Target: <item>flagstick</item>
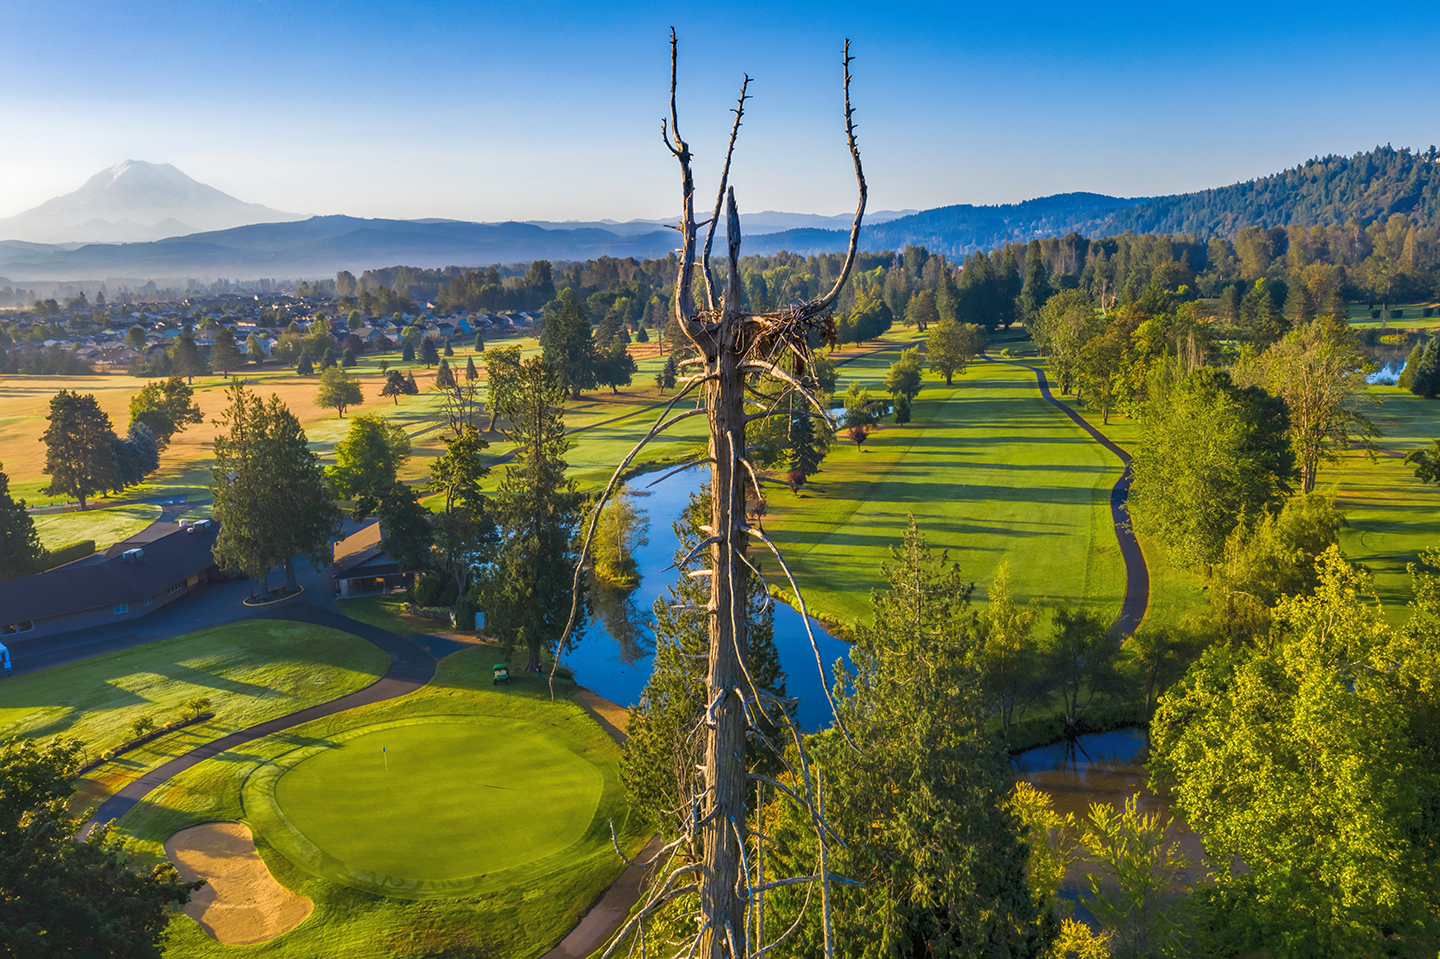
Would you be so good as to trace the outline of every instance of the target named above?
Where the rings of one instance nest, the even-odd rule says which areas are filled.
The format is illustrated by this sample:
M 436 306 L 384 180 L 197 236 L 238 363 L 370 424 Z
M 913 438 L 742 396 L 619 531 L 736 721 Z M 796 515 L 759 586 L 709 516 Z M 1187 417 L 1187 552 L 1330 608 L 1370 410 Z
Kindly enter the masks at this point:
M 384 759 L 385 767 L 384 767 L 388 772 L 388 755 L 386 751 L 385 747 L 382 747 L 382 758 Z

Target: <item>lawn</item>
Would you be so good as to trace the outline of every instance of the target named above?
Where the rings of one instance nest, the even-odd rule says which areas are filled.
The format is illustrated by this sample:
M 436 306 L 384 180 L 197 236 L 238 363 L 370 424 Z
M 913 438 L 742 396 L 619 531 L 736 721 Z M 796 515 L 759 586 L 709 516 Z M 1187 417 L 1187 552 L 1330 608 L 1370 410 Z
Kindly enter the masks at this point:
M 32 518 L 43 545 L 51 551 L 84 540 L 94 540 L 97 551 L 101 551 L 142 531 L 161 517 L 161 507 L 153 504 L 133 504 L 106 508 L 54 514 L 34 515 Z
M 490 650 L 461 651 L 443 660 L 432 683 L 402 699 L 362 707 L 245 745 L 244 750 L 198 764 L 158 789 L 116 824 L 131 851 L 150 862 L 163 855 L 162 840 L 180 829 L 206 821 L 242 818 L 255 828 L 258 852 L 280 884 L 315 902 L 313 915 L 293 931 L 257 946 L 223 947 L 214 942 L 191 920 L 179 914 L 170 920 L 167 958 L 247 956 L 305 959 L 503 955 L 526 959 L 540 954 L 562 938 L 624 867 L 611 846 L 608 820 L 613 819 L 623 847 L 632 853 L 645 841 L 645 830 L 628 815 L 618 769 L 619 747 L 568 697 L 576 687 L 558 682 L 559 699 L 551 703 L 543 680 L 523 680 L 509 687 L 492 687 Z M 483 761 L 487 754 L 499 767 L 484 771 L 456 768 L 451 775 L 465 779 L 416 783 L 417 797 L 450 831 L 463 837 L 459 853 L 431 844 L 427 851 L 450 862 L 491 855 L 499 871 L 468 879 L 461 895 L 415 901 L 328 879 L 280 851 L 294 843 L 266 819 L 267 804 L 254 802 L 257 772 L 280 769 L 293 751 L 344 743 L 330 762 L 344 764 L 346 749 L 375 761 L 375 731 L 385 728 L 384 745 L 400 754 L 389 772 L 406 770 L 418 747 L 429 751 L 424 768 L 439 777 L 446 753 Z M 518 748 L 554 762 L 558 754 L 576 757 L 599 777 L 598 795 L 577 839 L 572 823 L 586 815 L 572 794 L 572 776 L 536 780 Z M 493 786 L 525 786 L 523 802 L 487 808 L 488 794 L 504 790 L 473 786 L 478 776 Z M 417 842 L 432 843 L 437 823 L 404 823 L 402 837 L 413 861 Z M 417 734 L 466 725 L 506 733 L 508 741 L 450 730 L 448 741 L 425 740 Z M 381 856 L 386 833 L 371 837 L 332 839 L 332 843 L 359 842 Z M 505 868 L 505 856 L 527 845 L 541 857 Z M 387 782 L 379 772 L 359 770 L 356 782 Z M 558 831 L 551 825 L 558 809 L 572 825 Z M 313 815 L 329 815 L 316 803 Z
M 932 548 L 945 550 L 976 585 L 976 601 L 983 601 L 986 588 L 1001 562 L 1009 562 L 1018 597 L 1087 605 L 1107 616 L 1117 613 L 1124 586 L 1124 570 L 1109 513 L 1109 491 L 1122 472 L 1118 461 L 1040 396 L 1032 372 L 981 361 L 947 388 L 942 379 L 927 374 L 908 426 L 885 425 L 861 449 L 840 437 L 814 480 L 815 490 L 797 496 L 786 491 L 771 492 L 766 520 L 812 606 L 840 620 L 852 620 L 869 614 L 869 589 L 881 585 L 879 567 L 901 535 L 911 513 Z M 853 379 L 876 389 L 900 348 L 842 365 L 840 391 Z
M 215 717 L 158 739 L 90 772 L 82 786 L 81 801 L 88 804 L 114 791 L 138 775 L 200 744 L 268 719 L 338 697 L 370 684 L 389 668 L 389 655 L 359 637 L 327 628 L 276 620 L 252 620 L 195 632 L 8 679 L 0 685 L 0 738 L 72 736 L 83 741 L 92 757 L 131 738 L 130 723 L 149 716 L 158 726 L 181 718 L 183 704 L 194 696 L 209 698 Z

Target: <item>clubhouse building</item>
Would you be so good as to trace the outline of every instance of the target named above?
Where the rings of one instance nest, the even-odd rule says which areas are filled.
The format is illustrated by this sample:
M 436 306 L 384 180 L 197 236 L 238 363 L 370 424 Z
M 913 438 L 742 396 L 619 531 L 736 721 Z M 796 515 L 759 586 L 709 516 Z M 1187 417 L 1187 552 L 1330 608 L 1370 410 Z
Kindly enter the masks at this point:
M 36 575 L 0 580 L 0 643 L 9 643 L 139 618 L 200 588 L 220 575 L 212 552 L 219 529 L 218 523 L 205 520 L 175 529 L 141 543 L 123 542 L 102 553 Z

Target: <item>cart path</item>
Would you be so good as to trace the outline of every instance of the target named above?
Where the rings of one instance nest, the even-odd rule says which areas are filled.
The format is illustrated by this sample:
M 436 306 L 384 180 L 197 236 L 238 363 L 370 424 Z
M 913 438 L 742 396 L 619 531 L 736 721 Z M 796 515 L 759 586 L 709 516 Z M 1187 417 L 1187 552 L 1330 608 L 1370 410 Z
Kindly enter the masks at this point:
M 322 610 L 308 603 L 288 604 L 263 618 L 290 620 L 328 627 L 359 636 L 391 655 L 391 664 L 386 673 L 370 685 L 347 695 L 248 727 L 194 748 L 138 777 L 102 803 L 81 833 L 86 836 L 95 826 L 112 822 L 125 814 L 152 791 L 173 777 L 205 760 L 260 738 L 357 707 L 385 701 L 409 694 L 427 684 L 435 674 L 436 660 L 411 640 L 330 611 Z
M 1150 592 L 1150 579 L 1145 557 L 1131 526 L 1126 508 L 1132 480 L 1131 455 L 1103 434 L 1072 408 L 1052 395 L 1045 372 L 1027 364 L 1014 361 L 996 361 L 987 356 L 987 360 L 1028 370 L 1035 374 L 1042 398 L 1051 403 L 1121 461 L 1125 469 L 1111 490 L 1110 503 L 1113 524 L 1126 572 L 1125 588 L 1120 611 L 1110 629 L 1111 634 L 1123 637 L 1130 635 L 1139 627 L 1147 612 Z

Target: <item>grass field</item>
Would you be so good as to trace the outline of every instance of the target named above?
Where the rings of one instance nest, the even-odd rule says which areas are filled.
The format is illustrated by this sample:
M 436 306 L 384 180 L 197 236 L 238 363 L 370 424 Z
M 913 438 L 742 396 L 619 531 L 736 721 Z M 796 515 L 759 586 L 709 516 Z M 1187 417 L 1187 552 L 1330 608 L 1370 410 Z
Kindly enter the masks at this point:
M 142 531 L 161 517 L 161 507 L 153 504 L 131 504 L 100 509 L 53 514 L 36 515 L 32 517 L 42 543 L 47 549 L 54 550 L 83 540 L 94 540 L 98 551 L 103 551 L 110 546 Z
M 881 584 L 879 569 L 912 513 L 932 548 L 945 549 L 975 586 L 979 602 L 1000 563 L 1009 562 L 1018 596 L 1090 606 L 1109 616 L 1117 611 L 1123 593 L 1124 572 L 1108 509 L 1109 490 L 1122 472 L 1118 461 L 1040 397 L 1033 375 L 1024 369 L 980 362 L 947 389 L 942 379 L 927 374 L 908 426 L 885 425 L 861 450 L 840 438 L 814 479 L 817 491 L 797 496 L 786 491 L 771 492 L 767 519 L 810 603 L 842 621 L 868 615 L 869 589 Z M 842 366 L 841 391 L 853 379 L 877 389 L 898 348 Z
M 429 686 L 401 699 L 359 708 L 248 744 L 244 750 L 201 763 L 163 786 L 116 824 L 130 849 L 146 861 L 158 861 L 164 839 L 181 828 L 211 820 L 240 819 L 252 824 L 262 858 L 280 883 L 315 902 L 314 913 L 296 929 L 267 943 L 241 947 L 218 946 L 191 919 L 178 915 L 171 919 L 166 957 L 258 956 L 303 959 L 503 955 L 527 959 L 542 953 L 562 937 L 624 866 L 611 847 L 608 819 L 614 820 L 622 846 L 632 853 L 645 841 L 642 828 L 627 815 L 618 768 L 619 747 L 568 696 L 575 686 L 557 683 L 561 698 L 552 703 L 541 680 L 494 688 L 490 680 L 491 651 L 477 648 L 446 657 Z M 460 895 L 415 901 L 329 880 L 286 857 L 269 838 L 276 834 L 265 820 L 265 810 L 249 801 L 255 776 L 295 750 L 337 742 L 359 743 L 372 754 L 367 732 L 390 726 L 385 735 L 427 720 L 541 736 L 546 746 L 578 757 L 599 776 L 598 798 L 579 838 L 552 838 L 557 848 L 532 861 L 480 876 Z M 545 833 L 552 808 L 565 808 L 574 800 L 536 789 L 526 790 L 525 803 L 487 812 L 486 798 L 465 784 L 425 785 L 431 815 L 449 817 L 455 829 L 485 828 L 492 850 L 498 857 L 529 842 L 525 832 Z M 521 783 L 520 775 L 504 780 L 524 760 L 501 748 L 492 781 L 507 786 Z M 472 739 L 466 755 L 482 756 L 486 747 Z M 433 770 L 444 759 L 436 752 L 426 767 Z M 409 824 L 411 840 L 425 826 Z
M 80 738 L 92 757 L 131 738 L 130 723 L 147 716 L 158 726 L 181 718 L 183 703 L 196 696 L 209 698 L 215 718 L 163 736 L 92 771 L 83 783 L 79 801 L 88 805 L 142 773 L 198 745 L 256 723 L 340 696 L 370 684 L 389 667 L 389 656 L 361 638 L 324 627 L 261 619 L 237 623 L 159 641 L 5 680 L 0 686 L 0 738 L 18 736 L 45 738 L 62 735 Z
M 354 730 L 350 735 L 330 737 L 325 746 L 297 749 L 296 762 L 274 780 L 272 798 L 291 830 L 271 830 L 266 835 L 296 860 L 291 848 L 309 843 L 346 867 L 347 876 L 379 874 L 387 886 L 396 880 L 437 882 L 454 894 L 454 882 L 515 868 L 556 853 L 580 841 L 589 826 L 604 786 L 601 773 L 579 755 L 549 741 L 547 726 L 485 717 L 427 717 L 423 720 Z M 541 801 L 546 813 L 523 831 L 510 828 Z

